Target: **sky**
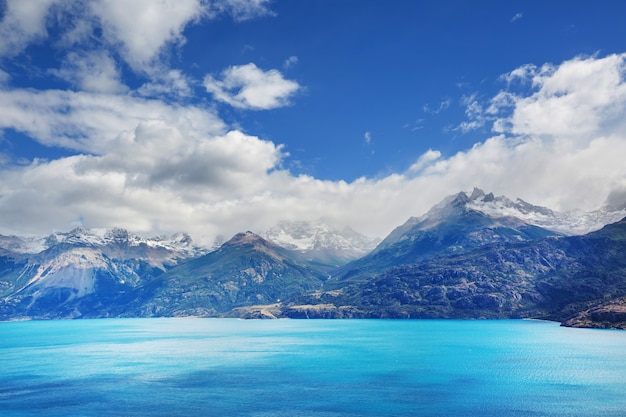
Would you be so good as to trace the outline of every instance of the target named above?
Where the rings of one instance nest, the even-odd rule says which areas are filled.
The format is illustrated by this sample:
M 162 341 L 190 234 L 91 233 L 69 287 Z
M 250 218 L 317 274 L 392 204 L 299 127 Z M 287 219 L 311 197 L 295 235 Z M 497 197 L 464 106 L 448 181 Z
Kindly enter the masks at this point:
M 0 0 L 0 234 L 44 235 L 77 227 L 98 228 L 120 227 L 148 236 L 186 232 L 200 245 L 247 230 L 261 232 L 281 221 L 325 221 L 338 228 L 348 226 L 371 237 L 383 237 L 412 216 L 420 216 L 445 196 L 476 188 L 558 210 L 589 210 L 626 203 L 626 1 L 541 1 L 219 0 Z

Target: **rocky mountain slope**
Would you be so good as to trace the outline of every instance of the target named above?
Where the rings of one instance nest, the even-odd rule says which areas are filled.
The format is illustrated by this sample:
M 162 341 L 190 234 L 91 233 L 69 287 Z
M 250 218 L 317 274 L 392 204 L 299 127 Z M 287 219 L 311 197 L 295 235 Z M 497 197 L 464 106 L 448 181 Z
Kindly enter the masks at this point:
M 119 310 L 118 314 L 125 316 L 213 316 L 222 314 L 242 305 L 277 303 L 310 291 L 320 289 L 325 275 L 310 266 L 293 252 L 272 243 L 251 232 L 237 234 L 217 250 L 184 263 L 159 276 L 148 285 L 133 291 L 133 302 Z
M 549 237 L 519 242 L 498 242 L 486 245 L 455 255 L 433 257 L 417 263 L 391 267 L 364 280 L 349 280 L 325 286 L 325 290 L 303 296 L 273 313 L 277 316 L 300 317 L 316 317 L 459 318 L 540 318 L 560 321 L 570 326 L 589 327 L 626 328 L 626 256 L 626 219 L 587 235 L 567 237 Z

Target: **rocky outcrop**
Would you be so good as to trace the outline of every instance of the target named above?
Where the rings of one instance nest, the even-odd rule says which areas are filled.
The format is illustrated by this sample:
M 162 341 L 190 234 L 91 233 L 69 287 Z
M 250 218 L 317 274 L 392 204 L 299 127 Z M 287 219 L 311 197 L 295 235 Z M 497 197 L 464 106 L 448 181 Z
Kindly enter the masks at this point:
M 626 330 L 626 298 L 613 300 L 604 304 L 587 309 L 577 314 L 573 317 L 563 322 L 563 326 L 585 328 L 605 328 L 622 329 Z

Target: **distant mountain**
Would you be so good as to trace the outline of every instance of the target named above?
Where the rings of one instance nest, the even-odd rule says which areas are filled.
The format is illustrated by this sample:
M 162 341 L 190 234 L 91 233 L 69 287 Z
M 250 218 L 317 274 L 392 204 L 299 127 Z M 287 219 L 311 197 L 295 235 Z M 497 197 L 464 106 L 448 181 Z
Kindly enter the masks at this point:
M 67 233 L 56 233 L 44 238 L 27 238 L 0 236 L 0 297 L 0 319 L 11 317 L 55 318 L 92 317 L 108 316 L 111 305 L 117 303 L 119 297 L 159 275 L 182 260 L 207 251 L 193 247 L 190 237 L 181 234 L 168 239 L 164 238 L 143 239 L 129 233 L 123 229 L 101 230 L 76 229 Z
M 151 316 L 213 316 L 225 313 L 237 307 L 255 304 L 277 303 L 300 294 L 321 288 L 326 275 L 311 267 L 294 252 L 276 245 L 251 232 L 237 234 L 217 250 L 201 257 L 186 262 L 161 275 L 148 286 L 135 291 L 133 306 L 125 310 L 124 315 Z
M 365 236 L 347 227 L 340 231 L 322 221 L 314 222 L 301 221 L 293 222 L 282 221 L 262 234 L 264 238 L 282 247 L 299 252 L 310 262 L 314 262 L 321 268 L 325 270 L 333 269 L 365 255 L 373 249 L 380 240 Z
M 140 247 L 161 248 L 183 257 L 192 257 L 201 255 L 208 252 L 208 249 L 194 245 L 189 235 L 184 233 L 180 233 L 169 236 L 162 236 L 146 238 L 133 234 L 122 228 L 102 229 L 90 229 L 76 228 L 68 232 L 57 232 L 41 237 L 25 237 L 0 235 L 0 247 L 14 253 L 27 254 L 36 254 L 60 244 L 78 245 L 96 247 L 108 247 L 116 245 L 126 248 Z
M 489 215 L 475 209 L 476 192 L 470 196 L 462 192 L 446 198 L 436 205 L 424 215 L 418 218 L 413 217 L 390 233 L 371 253 L 337 270 L 333 275 L 333 280 L 363 280 L 394 266 L 416 263 L 435 256 L 448 256 L 463 253 L 487 244 L 526 241 L 560 234 L 527 223 L 513 216 Z

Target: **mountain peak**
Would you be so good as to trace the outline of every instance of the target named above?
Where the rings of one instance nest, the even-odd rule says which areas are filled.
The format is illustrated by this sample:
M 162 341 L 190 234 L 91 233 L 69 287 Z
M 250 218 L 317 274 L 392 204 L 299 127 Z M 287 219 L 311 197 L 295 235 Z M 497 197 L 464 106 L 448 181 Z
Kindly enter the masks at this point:
M 469 197 L 470 200 L 475 200 L 479 198 L 484 197 L 486 196 L 484 191 L 476 187 L 475 187 Z M 493 197 L 493 194 L 492 193 L 488 194 L 492 197 Z
M 250 231 L 245 232 L 237 233 L 228 241 L 224 244 L 234 245 L 243 244 L 249 244 L 261 242 L 266 242 L 263 238 L 256 234 Z
M 423 244 L 424 248 L 420 249 L 427 252 L 426 247 L 431 246 L 441 246 L 444 241 L 450 242 L 450 250 L 457 251 L 466 246 L 470 247 L 489 241 L 508 241 L 525 240 L 551 233 L 521 219 L 515 215 L 520 209 L 515 207 L 515 203 L 506 197 L 495 197 L 493 193 L 486 193 L 477 187 L 471 193 L 461 192 L 447 197 L 433 207 L 425 214 L 418 218 L 412 217 L 404 224 L 396 228 L 374 251 L 378 252 L 399 244 L 406 244 L 413 245 L 418 241 L 425 241 L 428 236 L 428 242 Z M 526 204 L 525 208 L 534 207 Z
M 224 253 L 234 249 L 246 251 L 251 250 L 268 255 L 273 258 L 279 259 L 283 257 L 278 252 L 283 249 L 266 240 L 260 236 L 250 231 L 235 234 L 231 239 L 226 242 L 216 251 Z
M 459 192 L 454 198 L 450 204 L 451 206 L 458 207 L 463 207 L 472 199 L 464 192 Z M 474 195 L 473 193 L 472 196 Z

